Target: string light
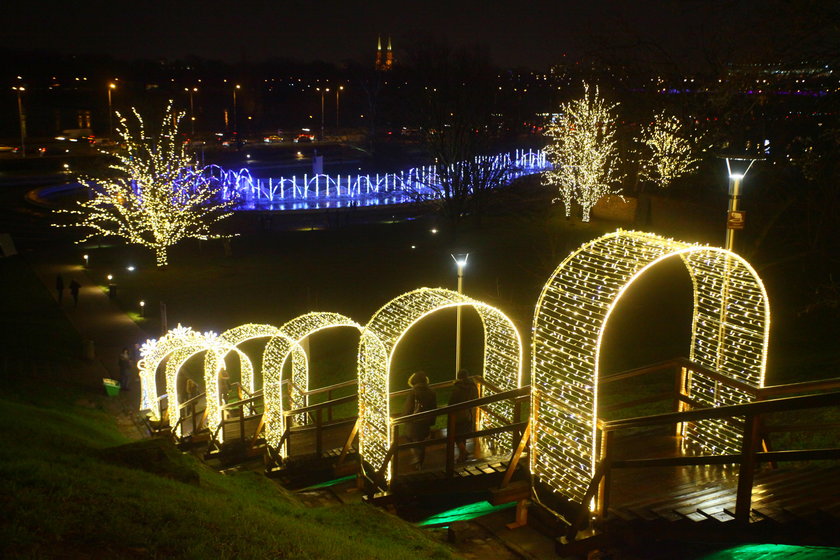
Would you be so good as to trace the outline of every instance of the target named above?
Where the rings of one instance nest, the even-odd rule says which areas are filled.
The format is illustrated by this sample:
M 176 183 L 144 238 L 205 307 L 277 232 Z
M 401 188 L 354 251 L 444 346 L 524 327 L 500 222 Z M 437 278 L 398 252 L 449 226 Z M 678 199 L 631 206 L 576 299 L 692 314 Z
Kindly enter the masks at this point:
M 615 134 L 616 119 L 613 111 L 619 104 L 608 104 L 601 98 L 597 86 L 591 96 L 589 84 L 584 84 L 584 97 L 562 104 L 559 115 L 545 130 L 551 141 L 545 149 L 546 157 L 554 167 L 544 173 L 544 182 L 557 188 L 565 210 L 566 218 L 570 216 L 572 203 L 577 201 L 581 205 L 583 222 L 589 222 L 591 208 L 603 197 L 614 192 L 611 185 L 622 178 L 617 169 L 620 162 Z
M 532 437 L 531 470 L 538 498 L 541 485 L 581 503 L 597 459 L 596 440 L 597 399 L 601 342 L 610 315 L 627 288 L 643 273 L 666 258 L 677 256 L 685 262 L 694 286 L 694 310 L 690 356 L 691 361 L 754 387 L 763 387 L 770 320 L 769 305 L 763 283 L 750 265 L 739 256 L 724 249 L 681 242 L 647 233 L 618 230 L 581 246 L 561 263 L 544 287 L 537 304 L 533 326 L 532 371 Z M 714 454 L 738 452 L 740 431 L 719 420 L 697 422 L 686 431 L 686 438 Z M 690 394 L 700 407 L 714 407 L 747 402 L 752 398 L 748 393 L 724 386 L 695 371 L 690 379 Z
M 642 128 L 641 140 L 646 146 L 648 150 L 648 157 L 642 161 L 641 170 L 642 179 L 651 181 L 660 188 L 666 188 L 676 178 L 693 173 L 697 168 L 699 158 L 695 157 L 693 148 L 698 138 L 686 138 L 687 134 L 680 120 L 675 116 L 668 116 L 662 112 L 655 115 L 653 122 Z
M 240 364 L 240 383 L 243 389 L 250 393 L 255 389 L 254 369 L 249 357 L 237 349 L 239 345 L 251 339 L 277 336 L 281 333 L 278 328 L 267 324 L 246 324 L 227 330 L 221 335 L 215 352 L 208 352 L 205 357 L 204 372 L 207 418 L 207 426 L 214 432 L 222 423 L 221 396 L 219 386 L 219 376 L 225 365 L 226 355 L 235 350 L 239 356 Z M 218 438 L 223 441 L 223 434 L 220 430 Z
M 141 358 L 138 362 L 138 366 L 141 383 L 141 410 L 149 410 L 153 420 L 157 421 L 161 419 L 160 407 L 156 383 L 156 373 L 161 362 L 168 356 L 180 348 L 202 346 L 206 345 L 205 335 L 179 324 L 176 328 L 172 329 L 159 339 L 149 339 L 141 347 L 140 352 Z
M 359 350 L 359 417 L 361 421 L 359 436 L 360 455 L 369 465 L 378 466 L 384 464 L 391 441 L 389 391 L 392 359 L 397 345 L 413 324 L 430 314 L 443 309 L 461 306 L 472 306 L 478 313 L 484 327 L 484 361 L 482 375 L 489 382 L 503 391 L 520 387 L 522 374 L 522 346 L 520 336 L 512 321 L 498 309 L 454 291 L 438 288 L 420 288 L 397 297 L 386 304 L 376 312 L 362 332 Z M 513 405 L 507 402 L 498 402 L 488 406 L 492 414 L 482 415 L 482 429 L 500 426 L 513 421 Z M 512 446 L 511 434 L 503 434 L 492 439 L 500 453 L 509 452 Z
M 84 242 L 98 234 L 121 237 L 129 243 L 141 245 L 154 250 L 158 267 L 166 266 L 168 262 L 167 252 L 170 247 L 185 239 L 191 238 L 204 240 L 225 237 L 209 232 L 212 224 L 231 215 L 230 209 L 238 202 L 234 199 L 222 200 L 223 187 L 202 170 L 187 152 L 184 143 L 178 138 L 178 124 L 185 114 L 174 111 L 171 104 L 167 107 L 160 133 L 153 137 L 147 133 L 142 119 L 136 109 L 132 109 L 137 124 L 131 128 L 127 119 L 118 113 L 119 121 L 117 133 L 124 148 L 114 153 L 101 151 L 117 158 L 109 167 L 118 174 L 116 178 L 105 177 L 81 181 L 90 191 L 91 199 L 77 202 L 78 209 L 57 211 L 78 216 L 76 224 L 55 224 L 60 227 L 78 226 L 90 230 L 78 243 Z
M 285 456 L 285 447 L 279 448 L 280 441 L 286 428 L 284 414 L 284 398 L 288 399 L 291 409 L 307 406 L 308 402 L 306 394 L 309 390 L 309 375 L 308 356 L 302 345 L 303 340 L 321 330 L 340 327 L 350 327 L 361 331 L 362 327 L 350 318 L 337 313 L 325 312 L 313 312 L 294 318 L 280 327 L 278 336 L 272 338 L 266 346 L 263 359 L 265 418 L 265 438 L 268 445 L 277 449 L 281 456 Z M 281 383 L 283 367 L 290 355 L 292 371 L 289 395 L 283 395 Z M 298 424 L 304 424 L 307 416 L 302 414 L 293 420 Z

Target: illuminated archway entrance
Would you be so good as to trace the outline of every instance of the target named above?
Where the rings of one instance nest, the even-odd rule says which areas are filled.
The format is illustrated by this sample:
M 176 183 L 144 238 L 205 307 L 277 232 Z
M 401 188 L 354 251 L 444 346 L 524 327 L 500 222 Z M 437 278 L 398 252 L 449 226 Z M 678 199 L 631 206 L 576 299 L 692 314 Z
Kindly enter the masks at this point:
M 596 440 L 597 400 L 600 346 L 610 314 L 625 291 L 639 276 L 664 259 L 675 256 L 682 259 L 690 275 L 694 290 L 694 313 L 689 360 L 753 387 L 763 386 L 770 317 L 767 296 L 761 280 L 749 264 L 739 256 L 724 249 L 681 242 L 646 233 L 619 230 L 583 245 L 563 261 L 547 282 L 537 303 L 534 321 L 532 377 L 532 438 L 531 468 L 537 499 L 542 486 L 580 504 L 583 499 L 597 459 Z M 722 421 L 704 421 L 686 430 L 686 437 L 714 453 L 737 453 L 738 430 Z M 737 389 L 721 386 L 708 377 L 694 372 L 691 382 L 691 398 L 702 407 L 713 407 L 748 402 L 751 396 Z
M 279 336 L 272 338 L 266 346 L 263 361 L 263 383 L 265 408 L 264 417 L 266 442 L 273 448 L 278 448 L 286 427 L 283 402 L 282 377 L 283 366 L 291 354 L 292 360 L 292 375 L 288 385 L 289 391 L 288 395 L 292 410 L 307 405 L 307 393 L 309 389 L 309 362 L 307 354 L 301 344 L 309 336 L 324 329 L 340 327 L 350 327 L 362 331 L 362 326 L 342 314 L 327 312 L 312 312 L 292 319 L 279 328 Z M 277 450 L 282 457 L 286 450 L 281 448 Z
M 158 368 L 163 360 L 172 353 L 182 348 L 208 348 L 211 344 L 208 339 L 217 336 L 213 333 L 200 333 L 189 328 L 179 325 L 158 339 L 152 339 L 143 344 L 140 351 L 141 357 L 138 363 L 139 373 L 141 384 L 141 410 L 149 410 L 151 418 L 156 421 L 161 420 L 160 401 L 157 390 L 156 377 Z M 173 410 L 170 400 L 169 411 Z M 169 383 L 167 373 L 167 388 Z
M 359 432 L 360 454 L 363 460 L 377 469 L 384 464 L 391 442 L 389 385 L 391 362 L 397 345 L 411 326 L 429 314 L 451 307 L 468 306 L 475 309 L 482 321 L 485 335 L 483 376 L 490 384 L 503 391 L 520 387 L 522 371 L 522 348 L 520 336 L 512 321 L 498 309 L 453 291 L 439 288 L 421 288 L 397 297 L 378 310 L 362 332 L 359 354 L 359 413 L 361 421 Z M 504 425 L 500 419 L 512 420 L 512 404 L 504 401 L 489 406 L 493 414 L 482 416 L 482 429 Z M 501 452 L 510 451 L 510 437 L 497 441 Z M 387 477 L 391 477 L 390 468 Z
M 222 422 L 221 397 L 219 385 L 219 376 L 225 365 L 225 358 L 230 352 L 234 351 L 238 354 L 240 362 L 240 382 L 243 389 L 251 393 L 254 389 L 254 367 L 249 357 L 238 349 L 239 345 L 249 340 L 265 337 L 275 337 L 281 334 L 279 328 L 266 324 L 244 324 L 228 330 L 218 337 L 217 352 L 208 352 L 205 359 L 204 374 L 207 414 L 207 423 L 213 433 Z M 223 431 L 219 431 L 218 439 L 223 442 Z

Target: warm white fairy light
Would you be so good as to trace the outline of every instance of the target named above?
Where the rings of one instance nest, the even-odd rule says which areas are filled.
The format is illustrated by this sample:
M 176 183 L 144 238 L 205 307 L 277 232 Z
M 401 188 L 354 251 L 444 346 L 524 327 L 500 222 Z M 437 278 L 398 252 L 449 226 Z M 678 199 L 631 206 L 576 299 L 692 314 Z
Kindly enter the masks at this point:
M 603 197 L 613 193 L 613 185 L 622 178 L 618 171 L 619 160 L 616 136 L 616 118 L 612 111 L 619 105 L 606 103 L 599 95 L 598 87 L 591 95 L 589 85 L 584 83 L 584 97 L 560 105 L 559 115 L 545 130 L 551 140 L 545 149 L 547 159 L 553 164 L 553 168 L 544 173 L 545 184 L 557 187 L 567 218 L 570 214 L 572 203 L 576 202 L 581 205 L 583 222 L 589 221 L 591 208 Z
M 521 387 L 522 349 L 520 336 L 512 321 L 498 309 L 453 291 L 440 288 L 421 288 L 397 297 L 378 310 L 362 332 L 359 353 L 359 415 L 361 422 L 359 433 L 360 453 L 365 462 L 377 469 L 383 464 L 391 442 L 389 389 L 391 361 L 398 343 L 413 324 L 430 314 L 443 309 L 461 306 L 472 306 L 481 317 L 484 327 L 484 360 L 482 376 L 503 391 Z M 500 402 L 489 406 L 493 412 L 508 421 L 512 421 L 513 409 L 508 402 Z M 500 453 L 511 450 L 511 437 L 495 438 Z M 482 429 L 501 425 L 500 421 L 491 415 L 482 415 Z
M 207 414 L 207 424 L 213 432 L 222 423 L 221 397 L 219 389 L 219 376 L 225 365 L 225 358 L 231 351 L 235 351 L 239 354 L 240 366 L 240 384 L 245 391 L 251 392 L 255 389 L 254 368 L 249 357 L 238 349 L 239 345 L 251 339 L 278 336 L 280 332 L 278 328 L 267 324 L 245 324 L 228 330 L 220 335 L 216 352 L 208 352 L 205 357 L 204 374 Z M 221 431 L 219 437 L 223 437 Z
M 770 319 L 768 300 L 762 282 L 750 265 L 739 256 L 723 249 L 680 242 L 646 233 L 619 230 L 584 245 L 564 260 L 545 285 L 537 304 L 533 327 L 532 398 L 532 452 L 530 457 L 533 480 L 575 501 L 581 501 L 594 470 L 599 366 L 602 337 L 610 314 L 626 289 L 642 274 L 663 259 L 678 255 L 686 265 L 694 286 L 694 313 L 690 360 L 754 387 L 763 386 Z M 739 433 L 722 421 L 703 421 L 687 431 L 686 437 L 714 453 L 738 452 Z M 717 387 L 714 381 L 699 373 L 693 373 L 689 394 L 702 406 L 712 407 L 747 402 L 752 396 L 736 389 Z M 540 485 L 535 484 L 538 498 Z
M 641 175 L 644 180 L 649 180 L 661 188 L 667 188 L 673 180 L 679 177 L 690 174 L 696 171 L 699 160 L 695 155 L 696 138 L 690 138 L 688 132 L 676 116 L 668 116 L 663 112 L 655 115 L 653 122 L 642 128 L 641 140 L 645 145 L 647 149 L 646 157 L 641 161 Z
M 142 394 L 141 399 L 141 410 L 149 410 L 153 420 L 157 421 L 161 419 L 160 408 L 156 383 L 156 373 L 161 362 L 173 352 L 182 347 L 199 346 L 206 343 L 204 335 L 187 327 L 179 325 L 158 339 L 151 339 L 142 345 L 140 352 L 141 358 L 138 363 Z
M 175 112 L 170 104 L 165 114 L 160 132 L 156 135 L 148 133 L 138 112 L 132 109 L 137 123 L 131 127 L 126 118 L 119 115 L 117 133 L 124 148 L 103 154 L 116 157 L 116 162 L 108 166 L 116 173 L 116 177 L 101 177 L 81 182 L 89 189 L 92 198 L 78 202 L 78 209 L 60 211 L 79 216 L 78 223 L 72 224 L 89 230 L 80 243 L 98 235 L 121 237 L 129 243 L 142 245 L 155 251 L 157 266 L 166 266 L 168 248 L 187 238 L 206 239 L 224 237 L 210 232 L 213 223 L 231 215 L 229 210 L 236 204 L 237 200 L 223 200 L 221 184 L 203 172 L 193 157 L 187 153 L 185 144 L 178 136 L 178 123 L 185 114 Z
M 290 409 L 300 408 L 307 405 L 306 393 L 309 389 L 309 377 L 308 356 L 302 345 L 306 338 L 319 331 L 330 328 L 347 327 L 361 330 L 361 326 L 350 318 L 337 313 L 327 312 L 312 312 L 292 319 L 280 327 L 278 336 L 272 338 L 266 346 L 263 359 L 264 400 L 265 404 L 265 440 L 271 447 L 278 448 L 281 439 L 286 427 L 284 415 L 284 399 L 288 401 Z M 289 395 L 283 393 L 281 385 L 283 366 L 291 355 L 292 373 Z M 285 447 L 277 449 L 281 456 L 285 453 Z M 302 414 L 296 421 L 302 423 L 304 419 Z

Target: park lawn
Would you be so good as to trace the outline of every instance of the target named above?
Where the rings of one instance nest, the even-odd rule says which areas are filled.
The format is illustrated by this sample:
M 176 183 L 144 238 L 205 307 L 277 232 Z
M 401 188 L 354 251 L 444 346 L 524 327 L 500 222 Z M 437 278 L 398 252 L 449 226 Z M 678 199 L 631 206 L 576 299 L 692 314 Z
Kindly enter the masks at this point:
M 3 557 L 32 558 L 52 557 L 281 558 L 448 558 L 453 555 L 444 545 L 433 542 L 417 529 L 373 507 L 362 504 L 310 509 L 299 504 L 296 498 L 259 473 L 244 472 L 223 476 L 162 440 L 126 441 L 97 399 L 68 387 L 55 386 L 50 390 L 14 395 L 0 392 L 0 421 L 5 426 L 0 439 L 0 494 L 5 505 L 0 532 Z

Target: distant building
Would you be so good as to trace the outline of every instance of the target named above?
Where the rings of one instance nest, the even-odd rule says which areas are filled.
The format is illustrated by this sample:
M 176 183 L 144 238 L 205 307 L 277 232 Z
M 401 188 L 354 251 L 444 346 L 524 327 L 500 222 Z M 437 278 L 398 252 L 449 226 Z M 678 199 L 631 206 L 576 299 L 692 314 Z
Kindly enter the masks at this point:
M 381 39 L 379 35 L 377 39 L 377 49 L 375 63 L 375 69 L 378 71 L 388 71 L 392 69 L 394 61 L 391 40 L 390 36 L 389 34 L 387 44 L 387 49 L 383 54 Z

